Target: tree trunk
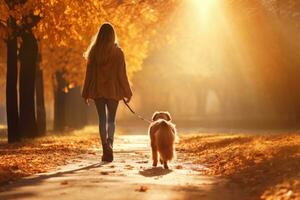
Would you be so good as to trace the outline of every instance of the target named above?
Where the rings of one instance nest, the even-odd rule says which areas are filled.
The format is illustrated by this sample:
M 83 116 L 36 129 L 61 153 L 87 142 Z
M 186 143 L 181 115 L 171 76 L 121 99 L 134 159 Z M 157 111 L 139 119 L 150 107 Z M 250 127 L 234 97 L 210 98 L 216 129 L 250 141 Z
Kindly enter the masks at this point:
M 66 129 L 79 129 L 84 127 L 87 123 L 87 116 L 86 107 L 81 97 L 81 92 L 80 87 L 76 86 L 73 88 L 68 88 L 68 84 L 63 75 L 64 72 L 56 72 L 55 74 L 56 82 L 55 86 L 54 95 L 54 131 L 62 131 Z
M 37 123 L 38 135 L 44 135 L 46 132 L 46 113 L 44 95 L 44 89 L 43 72 L 40 68 L 38 63 L 36 74 L 36 88 L 35 86 L 36 94 L 36 105 L 37 113 L 36 111 Z M 41 61 L 39 58 L 39 64 L 40 62 Z M 38 57 L 41 58 L 41 56 Z
M 66 116 L 65 122 L 67 127 L 73 129 L 79 129 L 84 127 L 87 123 L 86 105 L 85 104 L 81 96 L 81 90 L 79 86 L 76 86 L 76 87 L 69 89 L 68 93 L 65 94 L 65 99 L 66 103 L 65 108 L 65 118 Z
M 20 49 L 20 64 L 21 62 L 20 71 L 19 91 L 20 99 L 20 132 L 22 137 L 37 137 L 37 127 L 35 115 L 35 100 L 34 96 L 35 88 L 35 82 L 36 68 L 38 52 L 38 46 L 37 41 L 35 37 L 32 32 L 25 32 L 21 35 L 23 42 Z
M 8 142 L 10 143 L 18 141 L 20 137 L 18 126 L 19 117 L 18 114 L 18 107 L 17 84 L 18 75 L 17 58 L 17 41 L 16 37 L 13 37 L 8 39 L 7 44 L 7 66 L 6 89 L 6 98 L 7 118 L 7 122 Z M 15 25 L 15 21 L 11 16 L 8 21 L 8 26 L 12 29 L 14 29 Z
M 63 130 L 65 127 L 65 94 L 64 89 L 66 86 L 66 82 L 63 77 L 63 73 L 61 72 L 56 72 L 55 75 L 55 81 L 56 83 L 54 87 L 54 131 L 63 131 Z

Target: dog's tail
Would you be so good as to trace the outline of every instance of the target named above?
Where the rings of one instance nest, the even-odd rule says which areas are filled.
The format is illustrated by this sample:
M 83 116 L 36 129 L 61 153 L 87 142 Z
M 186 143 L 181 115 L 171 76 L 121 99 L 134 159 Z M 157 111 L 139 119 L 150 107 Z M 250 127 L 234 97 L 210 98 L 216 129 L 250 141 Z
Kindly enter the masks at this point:
M 158 132 L 157 133 L 157 145 L 158 151 L 162 160 L 165 161 L 169 161 L 173 159 L 174 155 L 174 147 L 175 133 L 173 132 L 172 125 L 167 122 L 168 121 L 162 120 L 159 125 L 160 127 Z

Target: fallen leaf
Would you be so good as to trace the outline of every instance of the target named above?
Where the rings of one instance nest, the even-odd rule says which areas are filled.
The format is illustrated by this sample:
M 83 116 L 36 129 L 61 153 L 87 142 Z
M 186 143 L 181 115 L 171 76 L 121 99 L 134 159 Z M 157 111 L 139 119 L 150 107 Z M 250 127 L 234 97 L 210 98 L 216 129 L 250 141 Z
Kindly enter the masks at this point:
M 63 181 L 59 184 L 63 185 L 67 185 L 68 183 L 68 181 L 66 180 Z
M 143 160 L 142 161 L 138 161 L 135 163 L 141 164 L 150 162 L 147 160 Z
M 136 191 L 139 192 L 145 192 L 150 189 L 148 188 L 150 187 L 143 185 L 138 188 L 134 190 Z
M 176 169 L 183 169 L 183 166 L 181 165 L 176 165 Z
M 109 175 L 109 172 L 107 171 L 101 171 L 100 174 L 103 175 Z

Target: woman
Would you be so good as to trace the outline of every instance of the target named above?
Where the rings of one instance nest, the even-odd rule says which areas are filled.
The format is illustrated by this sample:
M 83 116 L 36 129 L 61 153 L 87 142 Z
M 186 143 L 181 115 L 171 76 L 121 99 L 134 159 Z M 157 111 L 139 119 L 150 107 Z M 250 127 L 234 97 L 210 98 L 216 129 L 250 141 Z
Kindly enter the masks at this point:
M 113 162 L 113 150 L 112 150 L 114 138 L 115 126 L 115 120 L 118 103 L 121 99 L 125 99 L 126 103 L 130 101 L 132 93 L 127 77 L 125 61 L 123 52 L 116 42 L 116 37 L 114 29 L 112 25 L 108 23 L 104 23 L 101 27 L 96 36 L 91 43 L 84 55 L 87 60 L 87 67 L 85 80 L 82 95 L 88 105 L 90 99 L 93 99 L 96 106 L 99 118 L 99 129 L 103 152 L 102 161 Z

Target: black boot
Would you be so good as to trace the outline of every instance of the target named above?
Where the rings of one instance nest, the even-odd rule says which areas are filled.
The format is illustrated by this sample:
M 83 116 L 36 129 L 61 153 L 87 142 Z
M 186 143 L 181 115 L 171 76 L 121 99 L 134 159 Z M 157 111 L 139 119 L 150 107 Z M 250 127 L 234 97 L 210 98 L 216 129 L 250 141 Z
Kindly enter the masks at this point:
M 107 161 L 108 159 L 107 144 L 106 143 L 102 143 L 102 150 L 103 148 L 102 159 L 100 160 L 104 161 Z
M 112 162 L 113 160 L 113 152 L 112 148 L 110 144 L 107 143 L 103 145 L 103 152 L 102 161 L 108 162 Z
M 107 152 L 107 154 L 108 162 L 112 162 L 113 160 L 113 149 L 110 143 L 108 143 Z

